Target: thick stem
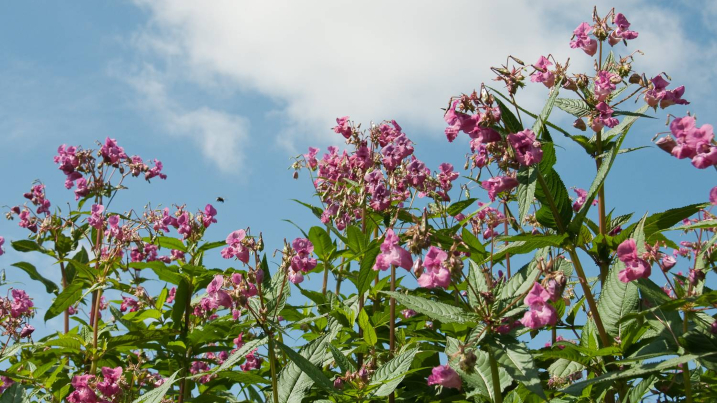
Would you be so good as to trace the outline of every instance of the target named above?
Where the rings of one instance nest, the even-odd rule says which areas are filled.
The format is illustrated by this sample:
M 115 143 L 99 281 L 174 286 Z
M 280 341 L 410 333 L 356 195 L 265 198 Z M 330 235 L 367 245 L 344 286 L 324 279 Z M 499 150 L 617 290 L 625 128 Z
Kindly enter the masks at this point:
M 389 344 L 390 356 L 393 357 L 395 350 L 395 325 L 396 317 L 395 313 L 396 303 L 395 299 L 392 296 L 390 299 L 390 325 Z M 396 273 L 396 269 L 395 265 L 391 265 L 391 270 L 390 291 L 393 292 L 395 291 Z M 389 396 L 389 403 L 393 403 L 395 400 L 395 392 L 392 392 Z
M 323 284 L 322 287 L 322 293 L 325 297 L 327 290 L 328 276 L 329 270 L 328 266 L 326 262 L 324 262 Z
M 588 303 L 592 317 L 598 330 L 599 336 L 603 344 L 603 347 L 607 347 L 611 345 L 609 338 L 606 332 L 599 314 L 596 303 L 589 285 L 587 281 L 587 278 L 581 264 L 578 256 L 574 249 L 567 249 L 576 271 L 585 297 Z
M 268 348 L 270 364 L 271 375 L 272 393 L 274 403 L 279 403 L 277 374 L 275 350 L 274 345 L 273 334 L 269 334 Z
M 509 216 L 507 206 L 507 201 L 504 201 L 504 214 L 505 218 L 504 227 L 504 236 L 508 236 L 509 229 L 508 222 Z M 511 254 L 506 253 L 505 257 L 507 276 L 508 280 L 509 279 L 511 278 L 510 255 Z M 506 248 L 509 242 L 505 240 L 505 242 Z
M 190 352 L 189 348 L 185 353 L 184 361 L 182 364 L 182 376 L 180 383 L 178 403 L 184 403 L 189 396 L 189 391 L 187 385 L 187 373 L 189 372 L 188 367 Z M 182 332 L 182 339 L 186 346 L 186 339 L 189 333 L 189 329 L 191 306 L 191 296 L 193 293 L 193 286 L 190 285 L 185 303 L 184 322 Z
M 95 319 L 95 322 L 93 326 L 93 353 L 90 374 L 94 374 L 98 358 L 98 354 L 97 350 L 98 344 L 99 318 L 99 310 L 101 299 L 101 294 L 102 290 L 100 287 L 96 292 L 94 300 L 94 304 L 92 308 L 93 315 Z
M 500 381 L 497 363 L 493 354 L 489 351 L 489 361 L 490 365 L 494 396 L 494 403 L 502 403 L 503 399 L 501 390 L 500 385 Z
M 61 282 L 63 290 L 67 287 L 67 280 L 65 266 L 63 261 L 60 261 L 61 274 L 62 276 Z M 69 311 L 66 309 L 64 312 L 64 332 L 65 334 L 69 333 Z
M 693 401 L 691 386 L 690 373 L 688 363 L 684 363 L 682 368 L 684 388 L 685 390 L 686 403 L 692 403 Z M 683 331 L 685 334 L 688 330 L 688 313 L 684 311 L 683 327 Z
M 604 237 L 607 232 L 606 213 L 604 183 L 598 190 L 598 202 L 599 224 L 599 232 Z M 602 164 L 602 146 L 601 131 L 596 133 L 596 144 L 597 150 L 596 165 L 598 171 Z M 603 262 L 601 259 L 600 264 L 600 277 L 601 287 L 604 286 L 609 268 L 608 267 L 608 262 Z

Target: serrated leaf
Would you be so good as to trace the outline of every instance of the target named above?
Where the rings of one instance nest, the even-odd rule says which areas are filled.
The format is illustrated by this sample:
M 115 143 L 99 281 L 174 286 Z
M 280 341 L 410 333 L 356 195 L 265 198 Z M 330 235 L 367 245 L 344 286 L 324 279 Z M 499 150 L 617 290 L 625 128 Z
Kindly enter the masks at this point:
M 376 370 L 371 379 L 371 385 L 382 385 L 374 393 L 375 396 L 387 396 L 392 393 L 401 382 L 409 369 L 418 349 L 412 349 L 400 354 L 387 362 Z
M 444 323 L 460 323 L 477 322 L 479 318 L 476 314 L 465 311 L 458 307 L 412 295 L 408 295 L 396 292 L 385 291 L 381 292 L 396 299 L 396 301 L 410 309 L 423 314 L 434 320 L 440 321 Z
M 541 385 L 539 374 L 529 350 L 525 344 L 516 340 L 505 337 L 497 337 L 490 340 L 489 344 L 492 348 L 492 353 L 497 361 L 508 373 L 512 378 L 522 383 L 529 390 L 540 397 L 545 398 L 545 394 Z
M 14 383 L 8 388 L 4 391 L 0 397 L 0 403 L 24 403 L 25 397 L 25 390 L 22 384 L 18 383 Z
M 80 279 L 78 279 L 67 286 L 55 299 L 50 307 L 46 312 L 43 320 L 47 321 L 59 315 L 71 306 L 78 302 L 83 296 L 83 290 L 85 286 L 84 282 Z
M 482 306 L 482 300 L 475 293 L 488 292 L 488 287 L 486 278 L 481 269 L 473 260 L 469 260 L 469 269 L 468 280 L 471 286 L 467 290 L 469 302 L 473 308 Z
M 449 216 L 456 216 L 471 205 L 475 203 L 478 200 L 474 198 L 469 198 L 469 199 L 458 201 L 452 204 L 448 207 L 446 211 Z
M 587 116 L 591 114 L 593 109 L 584 101 L 580 99 L 574 99 L 560 98 L 555 100 L 555 106 L 568 113 L 574 116 L 579 118 Z
M 39 274 L 35 266 L 27 262 L 18 262 L 11 265 L 20 269 L 26 272 L 31 279 L 41 282 L 45 287 L 47 293 L 53 293 L 58 291 L 59 287 L 55 283 Z
M 133 403 L 158 403 L 162 402 L 162 401 L 169 390 L 173 385 L 176 379 L 176 377 L 179 371 L 175 371 L 172 376 L 165 380 L 162 385 L 143 394 L 133 401 Z
M 366 342 L 367 343 L 372 346 L 375 346 L 378 340 L 377 337 L 376 332 L 373 326 L 370 322 L 369 318 L 364 309 L 359 312 L 358 318 L 358 322 L 359 326 L 363 331 L 363 337 Z
M 362 295 L 371 288 L 371 283 L 378 274 L 377 270 L 373 270 L 373 266 L 375 265 L 376 259 L 380 252 L 381 251 L 377 244 L 366 251 L 360 261 L 360 267 L 358 277 L 358 282 L 357 287 L 359 295 Z
M 326 231 L 320 227 L 314 226 L 308 231 L 309 239 L 312 243 L 314 247 L 314 252 L 323 260 L 327 261 L 334 249 L 334 247 L 330 237 Z
M 153 239 L 151 238 L 142 238 L 146 242 L 150 242 L 154 244 L 163 248 L 170 249 L 178 250 L 183 252 L 187 252 L 187 249 L 183 242 L 177 238 L 160 236 Z
M 225 371 L 230 370 L 234 367 L 236 363 L 247 355 L 253 350 L 262 346 L 267 343 L 267 338 L 263 337 L 265 338 L 252 340 L 246 343 L 236 351 L 229 356 L 220 366 L 216 367 L 215 371 Z
M 459 348 L 459 341 L 451 337 L 447 337 L 445 354 L 449 357 L 449 364 L 461 377 L 472 390 L 465 397 L 471 397 L 477 395 L 488 397 L 493 402 L 495 398 L 494 393 L 493 383 L 490 366 L 490 359 L 487 352 L 479 350 L 474 350 L 476 357 L 476 361 L 473 373 L 468 374 L 460 368 L 458 356 Z M 506 371 L 502 368 L 498 368 L 500 387 L 501 391 L 511 384 L 512 380 Z
M 355 367 L 351 361 L 345 356 L 343 354 L 339 349 L 335 347 L 331 344 L 327 345 L 334 358 L 334 360 L 340 368 L 341 372 L 345 374 L 348 371 L 355 372 Z
M 16 251 L 21 252 L 29 252 L 38 251 L 43 248 L 36 242 L 31 240 L 19 240 L 17 241 L 11 241 L 11 245 Z
M 278 341 L 277 340 L 277 345 L 287 356 L 290 360 L 300 368 L 302 372 L 310 377 L 317 386 L 329 390 L 333 390 L 333 384 L 316 365 L 290 347 Z

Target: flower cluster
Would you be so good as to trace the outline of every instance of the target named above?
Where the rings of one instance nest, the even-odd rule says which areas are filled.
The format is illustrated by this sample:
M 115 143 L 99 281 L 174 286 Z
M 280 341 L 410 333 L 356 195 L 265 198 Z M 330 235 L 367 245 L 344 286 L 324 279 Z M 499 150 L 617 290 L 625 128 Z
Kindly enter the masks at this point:
M 400 246 L 399 247 L 400 239 L 390 227 L 385 233 L 383 242 L 380 247 L 381 253 L 377 256 L 376 261 L 373 267 L 373 270 L 386 270 L 391 266 L 401 267 L 407 270 L 411 270 L 413 264 L 413 260 L 410 253 Z
M 97 379 L 94 375 L 85 374 L 81 375 L 75 375 L 70 383 L 74 389 L 67 397 L 67 401 L 73 403 L 111 403 L 120 401 L 121 393 L 126 384 L 122 376 L 123 372 L 122 367 L 112 368 L 108 367 L 101 368 L 102 376 L 102 380 Z
M 307 273 L 314 269 L 317 264 L 317 260 L 311 256 L 314 248 L 313 244 L 308 239 L 302 238 L 296 238 L 292 243 L 292 247 L 295 253 L 291 258 L 291 262 L 288 271 L 288 278 L 294 285 L 303 282 L 304 278 L 303 274 Z
M 447 266 L 448 260 L 448 253 L 432 245 L 428 250 L 423 260 L 419 258 L 414 264 L 414 272 L 418 279 L 419 286 L 426 288 L 434 288 L 438 287 L 447 288 L 450 284 L 451 276 L 451 272 Z
M 651 273 L 651 268 L 649 263 L 638 256 L 635 239 L 627 239 L 620 244 L 617 249 L 617 257 L 625 265 L 625 269 L 621 270 L 618 275 L 619 280 L 626 283 L 641 278 L 648 278 Z
M 674 138 L 668 135 L 658 140 L 656 143 L 660 148 L 670 153 L 675 157 L 679 159 L 691 158 L 692 165 L 699 169 L 704 169 L 717 164 L 717 147 L 714 143 L 714 134 L 712 125 L 707 124 L 697 127 L 695 118 L 691 116 L 687 116 L 674 119 L 670 124 L 670 129 L 671 133 Z
M 538 283 L 534 283 L 533 287 L 523 301 L 529 308 L 520 322 L 525 326 L 535 330 L 547 325 L 554 325 L 557 321 L 557 312 L 553 306 L 548 302 L 556 297 L 550 293 Z

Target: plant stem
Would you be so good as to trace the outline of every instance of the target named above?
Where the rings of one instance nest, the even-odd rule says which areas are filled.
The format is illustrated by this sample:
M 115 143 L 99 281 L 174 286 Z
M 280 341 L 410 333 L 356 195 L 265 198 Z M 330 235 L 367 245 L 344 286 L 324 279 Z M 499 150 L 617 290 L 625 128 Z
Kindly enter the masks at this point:
M 606 332 L 599 314 L 596 303 L 589 285 L 587 281 L 586 276 L 577 254 L 573 248 L 569 248 L 568 251 L 578 276 L 584 295 L 589 306 L 594 321 L 598 330 L 599 336 L 603 344 L 603 347 L 607 347 L 610 345 L 608 336 Z
M 274 346 L 273 333 L 268 333 L 269 339 L 268 349 L 270 362 L 271 378 L 272 387 L 273 403 L 279 403 L 277 375 L 276 362 L 275 350 Z
M 99 308 L 101 300 L 102 287 L 96 291 L 96 297 L 94 300 L 95 303 L 92 307 L 93 315 L 95 319 L 95 322 L 93 326 L 93 353 L 90 374 L 94 374 L 98 357 L 97 347 L 98 345 L 99 316 Z
M 395 325 L 396 317 L 395 312 L 396 304 L 395 300 L 392 296 L 390 299 L 390 324 L 389 347 L 389 356 L 393 357 L 395 350 Z M 395 265 L 391 265 L 391 272 L 390 291 L 395 292 L 396 269 Z M 388 399 L 389 403 L 395 403 L 395 392 L 391 392 Z
M 599 189 L 598 194 L 599 229 L 600 234 L 604 237 L 607 231 L 605 198 L 604 183 Z M 596 165 L 598 171 L 602 164 L 602 146 L 601 131 L 596 133 L 596 144 L 597 150 Z M 601 287 L 604 287 L 608 270 L 607 262 L 600 260 L 600 277 Z
M 508 222 L 509 217 L 508 212 L 507 205 L 507 201 L 504 201 L 504 214 L 505 218 L 504 225 L 504 236 L 508 236 L 509 229 Z M 506 253 L 505 257 L 507 276 L 508 279 L 512 278 L 511 277 L 510 258 L 510 254 Z M 505 244 L 506 248 L 509 242 L 506 239 Z
M 686 403 L 692 403 L 693 401 L 691 386 L 690 373 L 688 363 L 684 363 L 682 368 L 684 388 L 685 390 Z M 688 312 L 685 311 L 683 321 L 683 331 L 685 334 L 688 330 Z
M 492 353 L 493 352 L 488 351 L 489 359 L 494 395 L 494 403 L 502 403 L 503 399 L 501 390 L 500 385 L 500 381 L 498 369 L 496 361 Z

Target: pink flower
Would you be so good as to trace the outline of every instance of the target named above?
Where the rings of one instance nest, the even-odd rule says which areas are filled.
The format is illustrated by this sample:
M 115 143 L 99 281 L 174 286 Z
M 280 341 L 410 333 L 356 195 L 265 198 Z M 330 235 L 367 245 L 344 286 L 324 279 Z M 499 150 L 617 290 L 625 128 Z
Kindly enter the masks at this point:
M 104 207 L 103 205 L 93 204 L 91 208 L 91 215 L 88 219 L 89 225 L 97 229 L 102 229 L 103 223 L 103 217 Z
M 123 302 L 121 303 L 120 310 L 122 312 L 126 312 L 128 308 L 130 308 L 129 312 L 135 312 L 139 309 L 139 305 L 137 301 L 129 297 L 123 297 Z
M 176 295 L 176 287 L 173 287 L 169 290 L 168 295 L 166 301 L 166 303 L 170 303 L 174 302 Z
M 609 44 L 613 46 L 623 40 L 630 40 L 635 39 L 639 36 L 638 32 L 633 31 L 629 30 L 630 24 L 626 18 L 622 13 L 617 13 L 614 20 L 617 27 L 610 35 L 608 39 Z
M 620 244 L 617 249 L 617 255 L 619 260 L 625 264 L 625 269 L 620 271 L 618 275 L 619 280 L 626 283 L 641 278 L 648 278 L 651 273 L 651 268 L 648 262 L 638 257 L 636 246 L 634 239 L 627 239 Z
M 352 130 L 349 123 L 349 116 L 344 116 L 336 119 L 338 125 L 333 128 L 336 133 L 341 134 L 344 138 L 348 139 L 352 134 Z
M 19 336 L 21 338 L 25 338 L 30 336 L 35 330 L 36 329 L 32 326 L 28 324 L 26 324 L 22 329 Z
M 597 117 L 593 117 L 592 120 L 591 127 L 595 132 L 599 132 L 605 126 L 610 127 L 614 127 L 619 123 L 618 119 L 612 117 L 613 111 L 605 102 L 601 102 L 596 106 L 596 110 L 600 113 Z
M 570 47 L 574 49 L 577 48 L 581 48 L 584 52 L 590 56 L 594 56 L 597 51 L 597 41 L 593 39 L 588 36 L 592 31 L 592 27 L 587 23 L 583 21 L 574 31 L 574 39 L 570 43 Z
M 24 314 L 29 313 L 31 309 L 34 305 L 32 301 L 25 291 L 20 289 L 12 289 L 11 294 L 13 298 L 11 305 L 11 315 L 13 318 L 17 318 Z
M 426 288 L 435 288 L 439 287 L 446 288 L 450 285 L 451 273 L 443 264 L 447 259 L 448 256 L 446 252 L 432 245 L 427 252 L 425 258 L 422 262 L 418 259 L 417 263 L 421 266 L 422 265 L 423 270 L 418 279 L 419 286 Z M 421 268 L 414 267 L 414 272 Z
M 207 228 L 213 223 L 217 223 L 217 219 L 216 221 L 215 217 L 217 215 L 217 211 L 211 204 L 207 204 L 204 209 L 204 213 L 202 216 L 202 222 L 204 227 Z
M 162 179 L 165 180 L 167 179 L 167 175 L 162 173 L 163 166 L 162 162 L 157 160 L 158 159 L 154 159 L 154 167 L 153 167 L 149 169 L 145 172 L 145 179 L 148 181 L 153 178 L 159 176 L 161 180 Z
M 447 388 L 452 388 L 461 389 L 462 383 L 461 379 L 457 372 L 454 369 L 447 365 L 440 365 L 432 369 L 432 372 L 427 381 L 428 385 L 440 385 Z
M 594 93 L 598 101 L 603 101 L 617 88 L 613 81 L 618 81 L 619 83 L 620 78 L 617 74 L 606 71 L 600 71 L 595 79 Z
M 669 270 L 675 266 L 676 264 L 676 259 L 672 256 L 666 255 L 665 254 L 661 260 L 662 265 L 664 270 Z
M 547 325 L 554 325 L 557 321 L 557 313 L 554 307 L 547 302 L 552 298 L 551 294 L 543 288 L 540 284 L 536 282 L 531 290 L 525 298 L 524 303 L 529 306 L 529 310 L 525 313 L 523 318 L 520 321 L 523 325 L 532 329 L 538 329 Z
M 303 155 L 306 161 L 309 168 L 313 170 L 317 168 L 318 162 L 316 156 L 320 149 L 312 147 L 309 147 L 309 152 L 308 153 Z
M 5 242 L 5 238 L 1 236 L 0 237 L 0 256 L 4 254 L 4 249 L 2 248 Z
M 256 349 L 250 353 L 246 356 L 246 360 L 244 364 L 239 367 L 244 371 L 248 371 L 254 369 L 259 369 L 263 360 L 262 358 L 255 356 L 256 350 Z
M 717 163 L 717 150 L 712 143 L 714 136 L 712 125 L 706 124 L 698 128 L 694 117 L 688 116 L 681 118 L 677 118 L 672 121 L 670 125 L 671 132 L 676 138 L 675 144 L 671 150 L 671 154 L 679 159 L 687 158 L 691 158 L 694 166 L 701 169 L 711 166 Z
M 554 84 L 555 80 L 555 76 L 553 72 L 548 71 L 548 67 L 554 64 L 542 55 L 539 60 L 533 66 L 536 70 L 531 76 L 531 82 L 536 82 L 543 83 L 546 87 L 551 88 Z
M 296 238 L 292 243 L 292 247 L 295 249 L 296 253 L 291 260 L 291 269 L 296 272 L 300 272 L 307 273 L 315 268 L 317 264 L 317 260 L 311 256 L 314 248 L 312 243 L 308 239 L 302 238 Z
M 413 264 L 411 254 L 399 245 L 400 241 L 399 237 L 394 232 L 390 227 L 385 234 L 384 240 L 380 247 L 381 251 L 377 258 L 372 270 L 386 270 L 392 265 L 410 270 Z
M 489 198 L 494 202 L 497 194 L 504 191 L 508 191 L 518 186 L 518 182 L 515 178 L 507 176 L 497 176 L 482 182 L 481 186 L 488 191 Z
M 587 197 L 587 191 L 583 189 L 579 188 L 573 188 L 574 192 L 577 194 L 577 198 L 575 200 L 573 204 L 573 210 L 577 212 L 581 209 L 585 202 Z M 593 200 L 592 205 L 594 206 L 598 204 L 597 200 Z
M 405 309 L 401 311 L 402 316 L 406 319 L 408 319 L 416 315 L 417 314 L 416 311 L 415 311 L 411 309 Z
M 118 146 L 115 139 L 111 139 L 107 136 L 105 143 L 101 148 L 100 153 L 104 160 L 104 162 L 108 163 L 111 165 L 115 165 L 122 159 L 128 158 L 125 153 L 123 148 Z
M 681 98 L 685 90 L 684 86 L 680 86 L 672 90 L 667 90 L 666 88 L 670 83 L 663 78 L 661 74 L 657 76 L 653 77 L 651 81 L 652 87 L 645 92 L 645 96 L 644 98 L 648 105 L 652 107 L 656 107 L 659 105 L 662 109 L 675 104 L 680 104 L 682 105 L 689 104 L 689 102 Z
M 711 204 L 716 205 L 717 205 L 717 186 L 711 189 L 709 196 L 709 200 Z
M 232 302 L 231 296 L 225 291 L 222 288 L 224 284 L 224 276 L 217 274 L 207 287 L 207 292 L 210 298 L 214 300 L 217 306 L 222 306 L 226 308 L 231 308 Z
M 226 239 L 226 242 L 229 246 L 221 250 L 221 254 L 223 258 L 228 259 L 235 257 L 239 260 L 246 264 L 248 263 L 250 255 L 249 253 L 249 249 L 242 244 L 242 240 L 246 237 L 246 232 L 242 229 L 233 232 L 228 235 Z
M 529 129 L 513 134 L 507 135 L 508 141 L 515 150 L 517 159 L 521 165 L 525 165 L 527 166 L 539 163 L 542 159 L 543 154 L 540 142 L 536 140 L 535 133 Z

